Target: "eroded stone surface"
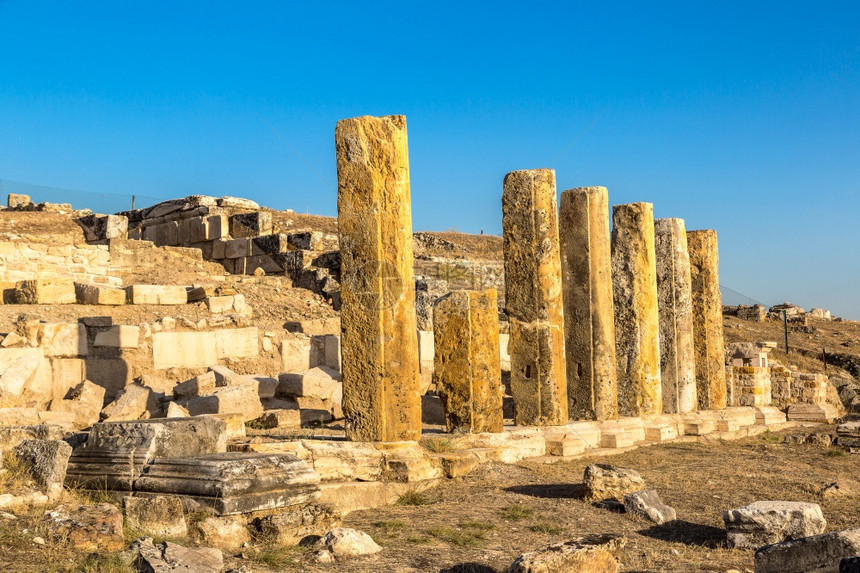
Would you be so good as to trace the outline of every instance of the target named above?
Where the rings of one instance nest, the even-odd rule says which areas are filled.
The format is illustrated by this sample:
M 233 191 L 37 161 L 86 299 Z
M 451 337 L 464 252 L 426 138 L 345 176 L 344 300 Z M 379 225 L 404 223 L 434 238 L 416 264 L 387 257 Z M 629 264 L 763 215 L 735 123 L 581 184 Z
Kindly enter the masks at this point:
M 501 374 L 498 336 L 499 331 L 496 289 L 488 289 L 484 291 L 455 291 L 438 300 L 433 310 L 435 350 L 433 379 L 444 405 L 448 431 L 485 432 L 501 432 L 503 423 Z
M 660 337 L 660 360 L 663 413 L 685 413 L 695 411 L 697 407 L 695 364 L 693 341 L 692 301 L 690 263 L 684 219 L 667 218 L 655 220 L 655 241 Z
M 621 551 L 626 543 L 625 538 L 603 535 L 591 535 L 552 545 L 540 550 L 526 553 L 516 559 L 507 572 L 510 573 L 616 573 L 619 569 L 618 561 Z
M 568 419 L 567 384 L 565 372 L 564 334 L 556 196 L 555 173 L 550 169 L 512 171 L 505 176 L 502 202 L 505 272 L 506 306 L 510 327 L 509 353 L 511 357 L 511 389 L 515 404 L 515 420 L 518 425 L 563 425 Z
M 583 482 L 586 498 L 594 500 L 614 499 L 620 502 L 624 500 L 624 495 L 643 490 L 645 483 L 639 473 L 634 470 L 605 464 L 593 464 L 586 467 Z
M 817 535 L 765 546 L 755 552 L 755 573 L 807 573 L 813 571 L 831 573 L 837 572 L 841 560 L 846 557 L 860 555 L 860 528 L 846 530 Z
M 652 489 L 629 493 L 624 495 L 623 502 L 626 511 L 630 514 L 640 515 L 658 524 L 662 524 L 676 519 L 676 510 L 662 502 L 656 491 Z
M 698 409 L 723 410 L 726 406 L 726 383 L 722 313 L 722 301 L 719 288 L 717 235 L 715 230 L 687 231 L 687 239 L 691 270 L 691 284 L 693 319 L 693 336 L 695 359 Z
M 656 257 L 655 253 L 653 207 L 649 202 L 613 206 L 612 259 L 612 270 L 615 317 L 616 352 L 618 364 L 618 386 L 619 414 L 626 416 L 658 415 L 662 413 L 662 393 L 660 375 L 659 319 L 657 307 Z
M 757 548 L 764 545 L 802 538 L 822 533 L 827 525 L 819 505 L 812 503 L 781 501 L 758 501 L 751 504 L 724 512 L 723 518 L 726 526 L 728 546 L 738 548 Z
M 614 306 L 613 302 L 607 189 L 603 187 L 587 187 L 564 191 L 561 195 L 559 210 L 559 228 L 564 307 L 565 342 L 568 410 L 571 419 L 612 420 L 618 417 L 617 372 L 615 345 Z
M 347 436 L 352 440 L 379 441 L 418 440 L 421 430 L 418 352 L 416 335 L 417 325 L 413 271 L 412 230 L 406 126 L 405 116 L 365 117 L 340 120 L 335 131 L 338 180 L 338 225 L 340 237 L 342 290 L 341 295 L 343 406 Z

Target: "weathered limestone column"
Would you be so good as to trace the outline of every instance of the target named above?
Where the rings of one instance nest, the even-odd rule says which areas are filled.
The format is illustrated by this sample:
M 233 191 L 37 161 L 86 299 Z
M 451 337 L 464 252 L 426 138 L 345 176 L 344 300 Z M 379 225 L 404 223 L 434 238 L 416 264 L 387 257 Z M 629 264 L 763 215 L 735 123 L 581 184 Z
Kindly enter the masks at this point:
M 665 218 L 655 220 L 655 241 L 660 337 L 660 357 L 663 413 L 686 413 L 695 411 L 697 407 L 691 290 L 690 263 L 684 219 L 679 218 Z
M 499 328 L 496 289 L 488 289 L 483 291 L 456 290 L 437 300 L 434 306 L 433 319 L 435 350 L 433 379 L 444 405 L 447 427 L 448 431 L 483 432 L 501 432 L 503 428 L 503 399 L 499 347 Z
M 503 219 L 503 238 L 506 292 L 506 309 L 510 324 L 509 352 L 511 359 L 511 387 L 516 411 L 515 420 L 518 425 L 558 425 L 566 423 L 568 417 L 564 349 L 564 334 L 559 252 L 555 174 L 551 169 L 513 171 L 505 176 L 502 201 Z
M 657 415 L 662 413 L 662 394 L 660 376 L 659 322 L 657 306 L 657 290 L 654 233 L 653 204 L 647 203 L 632 203 L 613 206 L 612 258 L 611 256 L 615 318 L 616 352 L 618 367 L 618 397 L 620 414 L 627 416 Z
M 717 233 L 713 230 L 687 231 L 687 238 L 690 260 L 693 321 L 693 333 L 696 375 L 697 395 L 699 409 L 717 410 L 726 408 L 726 384 L 721 294 L 719 287 Z
M 610 247 L 608 193 L 606 187 L 587 187 L 563 191 L 559 206 L 559 228 L 564 308 L 566 369 L 569 417 L 573 419 L 610 420 L 618 417 L 618 394 Z
M 419 439 L 421 432 L 421 406 L 419 392 L 419 367 L 417 346 L 411 212 L 406 123 L 405 116 L 365 117 L 339 120 L 335 131 L 338 181 L 338 219 L 341 258 L 342 296 L 341 321 L 342 343 L 343 405 L 348 439 L 358 441 L 394 441 Z

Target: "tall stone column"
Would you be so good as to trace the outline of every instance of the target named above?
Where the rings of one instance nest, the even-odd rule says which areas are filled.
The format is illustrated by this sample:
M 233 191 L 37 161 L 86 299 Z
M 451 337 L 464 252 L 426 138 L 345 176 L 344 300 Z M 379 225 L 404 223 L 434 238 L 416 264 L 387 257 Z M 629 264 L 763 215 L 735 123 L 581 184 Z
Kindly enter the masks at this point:
M 433 379 L 444 405 L 448 431 L 483 432 L 501 432 L 503 428 L 503 393 L 501 387 L 501 373 L 499 347 L 499 328 L 496 289 L 489 289 L 482 291 L 456 290 L 437 300 L 434 306 L 433 319 L 435 350 Z
M 657 415 L 662 413 L 662 394 L 660 376 L 659 322 L 657 306 L 657 290 L 654 235 L 653 205 L 649 203 L 633 203 L 613 206 L 612 256 L 611 260 L 615 317 L 616 351 L 618 366 L 619 414 L 627 416 Z
M 340 241 L 342 289 L 341 327 L 342 338 L 343 405 L 348 439 L 358 441 L 394 441 L 419 439 L 421 432 L 421 406 L 419 392 L 419 367 L 417 346 L 411 212 L 406 123 L 405 116 L 365 117 L 340 120 L 335 130 L 338 183 L 338 221 Z
M 618 417 L 618 394 L 610 247 L 608 193 L 606 187 L 586 187 L 564 191 L 561 195 L 559 207 L 559 228 L 564 308 L 566 370 L 569 415 L 571 419 L 612 420 Z
M 718 410 L 726 408 L 726 383 L 721 293 L 719 287 L 717 233 L 713 230 L 687 231 L 687 239 L 690 258 L 694 348 L 698 405 L 700 409 Z
M 568 417 L 564 349 L 564 334 L 559 252 L 555 172 L 550 169 L 513 171 L 505 176 L 502 201 L 503 219 L 503 239 L 506 294 L 505 298 L 510 327 L 509 353 L 511 358 L 511 386 L 516 412 L 515 422 L 519 425 L 558 425 L 566 423 Z
M 661 379 L 664 413 L 686 413 L 695 411 L 697 407 L 691 290 L 690 262 L 684 220 L 677 218 L 665 218 L 655 220 L 655 240 L 660 338 L 660 355 Z

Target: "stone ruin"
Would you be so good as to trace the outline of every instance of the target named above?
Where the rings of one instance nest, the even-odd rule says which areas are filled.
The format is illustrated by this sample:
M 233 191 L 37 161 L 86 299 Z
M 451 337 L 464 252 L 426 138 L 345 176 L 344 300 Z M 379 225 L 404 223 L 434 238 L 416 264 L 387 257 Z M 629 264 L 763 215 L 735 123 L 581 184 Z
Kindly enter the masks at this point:
M 515 170 L 504 178 L 502 197 L 504 288 L 456 289 L 430 298 L 432 331 L 418 330 L 406 123 L 403 116 L 348 118 L 337 123 L 338 237 L 315 231 L 280 232 L 271 213 L 244 199 L 194 196 L 115 215 L 78 214 L 88 245 L 55 246 L 1 242 L 3 303 L 21 305 L 87 304 L 109 308 L 127 305 L 203 305 L 212 315 L 196 323 L 167 317 L 135 325 L 113 323 L 109 316 L 51 323 L 23 319 L 0 343 L 0 444 L 11 449 L 28 440 L 65 440 L 72 444 L 63 481 L 130 499 L 177 496 L 187 508 L 204 508 L 246 532 L 272 531 L 282 541 L 327 530 L 346 512 L 392 502 L 400 495 L 467 473 L 485 461 L 514 462 L 535 456 L 569 457 L 712 433 L 731 439 L 781 427 L 789 420 L 828 420 L 825 377 L 793 373 L 767 363 L 768 345 L 732 345 L 726 367 L 715 230 L 687 231 L 681 218 L 654 220 L 651 203 L 614 205 L 610 235 L 608 192 L 603 186 L 565 190 L 558 206 L 554 170 Z M 324 297 L 340 314 L 339 327 L 320 333 L 260 332 L 252 323 L 249 305 L 235 289 L 188 285 L 123 284 L 144 261 L 181 257 L 204 273 L 217 263 L 226 275 L 281 278 Z M 456 450 L 435 452 L 422 446 L 422 421 L 435 397 Z M 316 421 L 343 422 L 328 438 L 247 436 L 248 429 L 300 429 Z M 228 367 L 266 356 L 279 372 L 241 373 Z M 9 196 L 10 210 L 33 210 L 28 199 Z M 507 333 L 500 327 L 498 305 L 504 305 Z

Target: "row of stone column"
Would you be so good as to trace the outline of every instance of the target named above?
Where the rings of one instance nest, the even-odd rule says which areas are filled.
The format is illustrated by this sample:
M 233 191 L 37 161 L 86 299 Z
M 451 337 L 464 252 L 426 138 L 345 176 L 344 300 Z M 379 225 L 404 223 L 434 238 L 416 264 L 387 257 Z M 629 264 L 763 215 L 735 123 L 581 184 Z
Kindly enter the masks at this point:
M 617 205 L 613 210 L 613 235 L 609 236 L 607 189 L 596 187 L 564 191 L 557 209 L 555 175 L 550 169 L 511 172 L 505 177 L 502 201 L 507 314 L 510 324 L 511 387 L 518 425 L 558 425 L 572 419 L 613 419 L 619 416 L 691 411 L 697 403 L 702 408 L 726 407 L 715 232 L 707 231 L 685 233 L 681 219 L 654 221 L 651 204 Z M 412 247 L 411 209 L 405 116 L 365 117 L 339 121 L 335 132 L 338 180 L 338 218 L 341 252 L 343 405 L 348 439 L 364 441 L 414 440 L 420 438 L 421 424 Z M 475 431 L 500 431 L 502 422 L 496 293 L 492 291 L 453 293 L 439 301 L 436 310 L 436 378 L 445 397 L 449 427 L 465 427 Z
M 519 424 L 563 423 L 568 418 L 606 420 L 622 416 L 642 416 L 726 408 L 721 305 L 717 273 L 718 261 L 715 231 L 686 231 L 682 219 L 654 219 L 651 203 L 634 203 L 612 207 L 612 236 L 609 232 L 607 189 L 598 186 L 562 191 L 556 224 L 555 219 L 556 188 L 553 170 L 514 171 L 505 178 L 503 209 L 507 311 L 510 317 L 531 317 L 537 307 L 542 313 L 546 333 L 564 332 L 564 344 L 545 348 L 528 342 L 511 323 L 511 381 Z M 529 375 L 535 363 L 544 365 L 538 372 L 557 373 L 559 364 L 565 364 L 565 374 L 549 382 L 556 387 L 547 391 L 548 377 L 536 379 Z M 563 301 L 555 296 L 561 286 Z

